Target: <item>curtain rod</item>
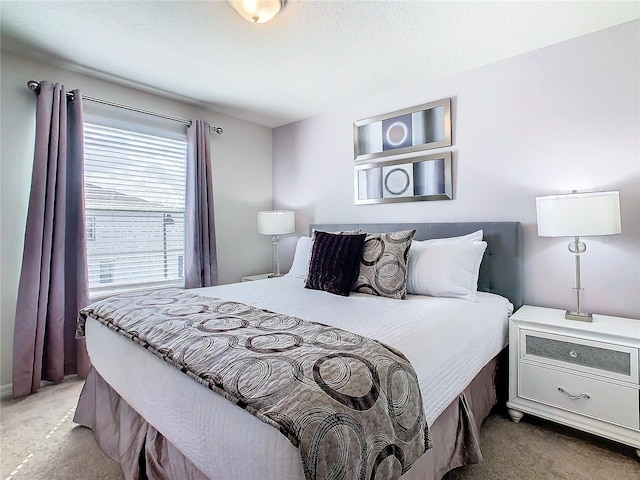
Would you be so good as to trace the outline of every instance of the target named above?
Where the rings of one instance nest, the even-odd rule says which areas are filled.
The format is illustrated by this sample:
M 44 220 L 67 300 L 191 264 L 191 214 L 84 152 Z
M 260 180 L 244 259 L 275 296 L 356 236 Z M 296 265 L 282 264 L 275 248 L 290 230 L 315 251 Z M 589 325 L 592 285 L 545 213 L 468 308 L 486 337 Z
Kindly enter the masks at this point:
M 112 102 L 89 96 L 83 94 L 81 99 L 88 101 L 122 109 L 138 113 L 140 113 L 165 119 L 189 125 L 193 124 L 191 120 L 184 119 L 154 112 L 148 111 L 125 105 Z M 31 90 L 36 92 L 40 89 L 40 83 L 32 80 L 27 82 L 27 87 Z M 210 132 L 214 132 L 218 134 L 223 134 L 223 127 L 210 126 L 209 128 Z M 72 97 L 73 93 L 68 93 L 67 95 Z

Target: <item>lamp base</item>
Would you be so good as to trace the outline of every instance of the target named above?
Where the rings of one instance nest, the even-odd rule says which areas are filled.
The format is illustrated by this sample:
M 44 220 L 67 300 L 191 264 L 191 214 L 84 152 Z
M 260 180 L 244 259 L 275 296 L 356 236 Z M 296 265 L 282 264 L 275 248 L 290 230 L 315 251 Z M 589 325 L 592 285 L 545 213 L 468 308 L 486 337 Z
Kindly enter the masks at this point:
M 591 322 L 593 321 L 592 314 L 590 313 L 570 312 L 572 311 L 567 310 L 565 315 L 565 319 L 572 320 L 582 321 L 587 322 Z

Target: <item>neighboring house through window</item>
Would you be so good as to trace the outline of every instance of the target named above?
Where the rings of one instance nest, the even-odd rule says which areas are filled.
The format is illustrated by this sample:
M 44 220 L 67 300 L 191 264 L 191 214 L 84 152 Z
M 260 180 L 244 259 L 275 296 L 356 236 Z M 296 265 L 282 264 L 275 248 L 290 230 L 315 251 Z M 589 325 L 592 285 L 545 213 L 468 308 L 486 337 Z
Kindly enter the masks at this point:
M 159 135 L 90 123 L 84 124 L 85 155 L 85 197 L 89 282 L 90 293 L 93 298 L 129 290 L 166 286 L 184 286 L 184 222 L 186 167 L 186 138 L 176 138 L 175 134 Z

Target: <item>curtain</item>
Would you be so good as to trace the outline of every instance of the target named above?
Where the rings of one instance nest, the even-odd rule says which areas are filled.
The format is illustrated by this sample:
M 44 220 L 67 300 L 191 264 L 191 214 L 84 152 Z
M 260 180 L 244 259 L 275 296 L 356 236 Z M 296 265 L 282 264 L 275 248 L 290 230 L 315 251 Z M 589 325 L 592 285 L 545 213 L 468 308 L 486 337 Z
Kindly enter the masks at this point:
M 215 233 L 212 168 L 210 158 L 210 137 L 209 124 L 205 121 L 193 120 L 187 129 L 187 170 L 185 220 L 185 288 L 194 288 L 212 286 L 218 284 L 217 258 Z
M 35 152 L 15 321 L 13 352 L 13 396 L 20 397 L 36 391 L 43 381 L 60 382 L 67 375 L 76 373 L 85 377 L 90 366 L 83 339 L 75 340 L 76 321 L 79 309 L 88 304 L 88 288 L 84 209 L 83 164 L 83 120 L 82 97 L 77 89 L 69 99 L 64 85 L 41 82 L 37 95 Z

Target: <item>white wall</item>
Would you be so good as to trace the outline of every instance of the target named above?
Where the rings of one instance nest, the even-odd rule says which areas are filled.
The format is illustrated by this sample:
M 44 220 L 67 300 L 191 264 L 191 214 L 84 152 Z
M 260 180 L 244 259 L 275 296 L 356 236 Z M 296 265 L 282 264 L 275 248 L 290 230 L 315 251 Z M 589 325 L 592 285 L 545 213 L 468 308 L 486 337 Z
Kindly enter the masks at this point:
M 620 190 L 623 235 L 586 238 L 587 252 L 582 259 L 583 306 L 587 311 L 640 318 L 640 128 L 639 21 L 635 21 L 473 70 L 352 103 L 337 111 L 274 129 L 274 207 L 296 209 L 297 235 L 306 234 L 309 222 L 390 222 L 521 221 L 524 229 L 524 303 L 561 308 L 574 307 L 574 259 L 566 249 L 570 239 L 537 237 L 535 196 L 577 191 Z M 357 206 L 353 205 L 353 151 L 352 128 L 353 121 L 447 97 L 452 97 L 454 172 L 454 200 Z M 281 241 L 283 270 L 291 260 L 296 239 L 294 235 Z
M 237 282 L 244 275 L 270 271 L 271 243 L 266 237 L 257 234 L 257 211 L 272 208 L 272 129 L 186 104 L 25 59 L 2 51 L 1 66 L 1 128 L 0 211 L 1 225 L 0 248 L 0 288 L 1 292 L 0 329 L 0 385 L 10 384 L 13 327 L 32 168 L 35 125 L 35 95 L 25 87 L 28 80 L 47 80 L 64 84 L 70 89 L 80 88 L 84 94 L 182 118 L 199 118 L 224 128 L 224 135 L 211 135 L 219 274 L 220 283 Z M 93 106 L 87 101 L 86 110 Z

